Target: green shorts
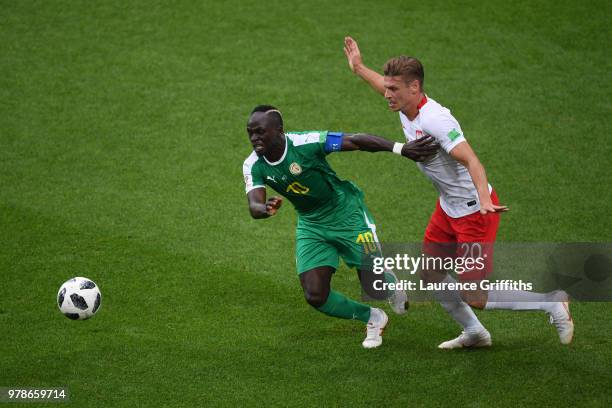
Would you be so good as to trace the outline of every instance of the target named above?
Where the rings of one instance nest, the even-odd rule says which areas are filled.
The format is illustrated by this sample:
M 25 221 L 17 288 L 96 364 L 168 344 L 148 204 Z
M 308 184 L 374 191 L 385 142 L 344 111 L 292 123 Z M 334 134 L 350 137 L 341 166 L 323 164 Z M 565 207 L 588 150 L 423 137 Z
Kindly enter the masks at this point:
M 337 269 L 339 265 L 340 256 L 349 268 L 361 268 L 369 257 L 368 255 L 379 254 L 379 243 L 376 233 L 376 226 L 373 218 L 364 203 L 360 200 L 357 207 L 342 217 L 336 225 L 318 225 L 313 223 L 299 222 L 296 231 L 296 263 L 298 275 L 316 267 L 329 266 Z

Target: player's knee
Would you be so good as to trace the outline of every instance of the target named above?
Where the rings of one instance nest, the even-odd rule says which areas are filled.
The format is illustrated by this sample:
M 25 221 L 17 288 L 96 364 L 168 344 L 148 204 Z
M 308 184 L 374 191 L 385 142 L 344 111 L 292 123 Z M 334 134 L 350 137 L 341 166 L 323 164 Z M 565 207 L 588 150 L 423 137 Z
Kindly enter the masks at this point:
M 322 306 L 326 303 L 329 294 L 327 291 L 319 290 L 310 290 L 306 289 L 304 292 L 305 299 L 308 304 L 315 308 L 318 308 Z
M 300 281 L 304 292 L 304 296 L 307 303 L 316 308 L 323 306 L 327 301 L 330 291 L 330 284 L 331 276 L 333 272 L 333 268 L 329 267 L 324 268 L 317 268 L 305 272 L 300 275 Z
M 485 308 L 486 304 L 485 302 L 474 300 L 467 300 L 466 303 L 473 308 L 479 309 L 481 310 Z
M 461 298 L 470 306 L 474 308 L 481 309 L 481 310 L 485 308 L 487 302 L 487 298 L 486 294 L 482 291 L 461 291 Z

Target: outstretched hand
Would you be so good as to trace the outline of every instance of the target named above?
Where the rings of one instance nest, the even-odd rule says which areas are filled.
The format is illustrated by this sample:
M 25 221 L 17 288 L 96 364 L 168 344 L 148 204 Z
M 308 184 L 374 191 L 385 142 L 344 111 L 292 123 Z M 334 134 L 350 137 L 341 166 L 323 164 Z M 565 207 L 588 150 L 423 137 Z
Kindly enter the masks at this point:
M 266 202 L 266 210 L 267 214 L 271 216 L 275 215 L 278 210 L 281 206 L 283 201 L 282 197 L 276 196 L 269 198 Z
M 414 141 L 409 142 L 404 145 L 402 149 L 402 156 L 406 157 L 416 162 L 422 162 L 435 155 L 440 147 L 439 143 L 431 136 L 426 136 L 421 138 Z
M 509 207 L 501 205 L 496 205 L 489 201 L 485 203 L 481 202 L 480 208 L 480 212 L 482 215 L 486 215 L 488 213 L 505 212 L 509 211 Z
M 362 64 L 362 60 L 359 48 L 357 43 L 354 39 L 347 35 L 344 40 L 344 52 L 347 58 L 349 66 L 352 72 L 355 72 L 357 67 Z

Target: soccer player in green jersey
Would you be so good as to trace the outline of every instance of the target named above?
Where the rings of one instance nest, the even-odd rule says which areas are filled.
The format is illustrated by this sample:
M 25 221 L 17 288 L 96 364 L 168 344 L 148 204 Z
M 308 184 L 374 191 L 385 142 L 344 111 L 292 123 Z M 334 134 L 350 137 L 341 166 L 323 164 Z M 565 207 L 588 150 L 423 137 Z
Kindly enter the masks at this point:
M 382 333 L 389 319 L 384 311 L 353 300 L 330 288 L 331 277 L 339 265 L 340 256 L 349 267 L 358 269 L 360 279 L 367 274 L 362 261 L 364 251 L 379 251 L 374 220 L 365 205 L 362 191 L 350 181 L 342 180 L 336 175 L 326 160 L 326 155 L 335 151 L 350 151 L 359 150 L 373 152 L 382 151 L 393 152 L 416 161 L 422 161 L 435 154 L 439 147 L 431 138 L 420 139 L 406 144 L 395 143 L 373 135 L 317 131 L 284 133 L 282 115 L 275 107 L 268 105 L 259 105 L 252 111 L 247 124 L 247 131 L 254 150 L 244 163 L 243 170 L 250 213 L 253 218 L 267 218 L 275 214 L 282 204 L 282 198 L 277 196 L 266 199 L 266 184 L 293 203 L 298 215 L 296 234 L 296 256 L 297 270 L 306 300 L 312 306 L 326 315 L 339 318 L 359 320 L 367 324 L 366 337 L 362 344 L 365 348 L 378 347 L 382 342 Z M 389 300 L 395 312 L 401 313 L 405 312 L 406 293 L 397 290 Z

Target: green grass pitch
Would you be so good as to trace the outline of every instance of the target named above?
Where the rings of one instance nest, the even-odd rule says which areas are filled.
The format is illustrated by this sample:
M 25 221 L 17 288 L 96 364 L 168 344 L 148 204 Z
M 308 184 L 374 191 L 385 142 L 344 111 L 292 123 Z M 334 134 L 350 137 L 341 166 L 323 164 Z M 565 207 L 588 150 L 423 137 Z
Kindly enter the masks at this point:
M 487 169 L 490 180 L 512 212 L 503 215 L 498 240 L 516 242 L 604 242 L 612 240 L 611 104 L 610 1 L 581 1 L 306 1 L 297 3 L 278 1 L 1 1 L 0 18 L 0 386 L 69 386 L 72 407 L 306 406 L 612 406 L 612 321 L 610 304 L 574 304 L 575 342 L 564 348 L 542 313 L 479 312 L 493 336 L 494 346 L 488 351 L 442 352 L 434 346 L 458 334 L 458 328 L 437 304 L 416 303 L 405 317 L 392 316 L 381 349 L 362 350 L 363 325 L 324 317 L 305 304 L 294 269 L 294 212 L 288 204 L 270 221 L 249 219 L 240 168 L 250 149 L 245 130 L 247 115 L 255 104 L 270 103 L 282 109 L 288 130 L 325 129 L 372 132 L 399 141 L 403 138 L 398 119 L 378 96 L 349 71 L 341 48 L 346 33 L 358 39 L 366 63 L 379 70 L 388 57 L 403 54 L 418 56 L 425 64 L 427 93 L 452 110 Z M 434 190 L 412 163 L 389 154 L 347 153 L 331 155 L 330 161 L 341 176 L 356 181 L 364 191 L 385 242 L 419 242 L 437 197 Z M 87 322 L 72 322 L 59 313 L 54 299 L 59 285 L 71 276 L 89 276 L 100 285 L 104 299 L 99 314 Z M 334 286 L 355 297 L 360 293 L 355 273 L 343 266 L 336 275 Z

